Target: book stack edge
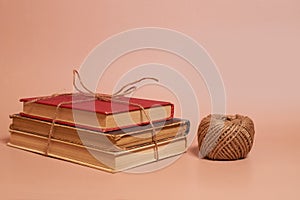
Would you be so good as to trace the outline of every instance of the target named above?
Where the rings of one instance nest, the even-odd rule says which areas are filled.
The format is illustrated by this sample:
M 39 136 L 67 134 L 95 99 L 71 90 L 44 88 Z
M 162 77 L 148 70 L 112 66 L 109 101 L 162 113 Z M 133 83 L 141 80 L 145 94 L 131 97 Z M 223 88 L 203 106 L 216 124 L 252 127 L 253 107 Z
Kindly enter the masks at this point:
M 68 94 L 59 96 L 41 97 L 21 99 L 23 103 L 23 111 L 18 114 L 11 115 L 12 123 L 10 126 L 10 140 L 8 145 L 17 148 L 64 160 L 114 173 L 181 154 L 186 151 L 187 143 L 187 135 L 189 131 L 189 120 L 174 118 L 174 105 L 168 102 L 143 99 L 122 97 L 122 102 L 130 102 L 127 105 L 122 103 L 111 101 L 105 101 L 97 99 L 89 100 L 85 101 L 86 96 L 75 94 Z M 137 106 L 132 106 L 131 102 L 141 105 L 151 118 L 150 122 L 144 112 Z

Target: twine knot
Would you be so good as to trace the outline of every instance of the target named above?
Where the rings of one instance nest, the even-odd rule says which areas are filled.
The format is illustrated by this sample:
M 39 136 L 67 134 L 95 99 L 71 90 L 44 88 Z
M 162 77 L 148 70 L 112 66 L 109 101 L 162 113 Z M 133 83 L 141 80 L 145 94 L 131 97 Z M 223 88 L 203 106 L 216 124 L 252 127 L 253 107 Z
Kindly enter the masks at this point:
M 253 145 L 254 135 L 255 134 L 253 121 L 249 117 L 236 114 L 237 115 L 228 115 L 212 114 L 214 115 L 209 115 L 202 120 L 199 126 L 198 131 L 198 140 L 199 150 L 200 156 L 210 159 L 215 160 L 234 160 L 238 159 L 245 158 L 250 151 Z

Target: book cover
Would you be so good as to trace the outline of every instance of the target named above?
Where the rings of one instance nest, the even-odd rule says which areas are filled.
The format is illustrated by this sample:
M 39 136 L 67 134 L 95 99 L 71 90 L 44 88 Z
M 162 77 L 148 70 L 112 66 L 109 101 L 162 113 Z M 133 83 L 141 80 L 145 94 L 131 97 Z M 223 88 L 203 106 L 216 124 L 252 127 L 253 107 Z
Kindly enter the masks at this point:
M 124 103 L 124 104 L 116 102 L 97 100 L 95 100 L 77 103 L 71 104 L 73 103 L 65 104 L 61 105 L 61 108 L 65 108 L 70 109 L 94 112 L 106 115 L 114 114 L 124 112 L 129 112 L 141 109 L 139 107 Z M 41 99 L 33 103 L 46 105 L 55 107 L 64 102 L 75 102 L 79 100 L 87 100 L 92 98 L 84 95 L 75 94 L 77 95 L 68 94 L 66 95 L 60 95 L 47 98 L 48 97 L 41 97 L 23 98 L 19 100 L 22 102 L 27 102 L 31 101 L 35 99 Z M 173 107 L 173 105 L 169 102 L 154 100 L 135 98 L 121 97 L 117 99 L 125 102 L 137 104 L 141 105 L 145 110 L 152 107 L 165 106 L 169 105 Z
M 149 163 L 157 161 L 155 158 L 155 148 L 154 144 L 145 145 L 128 150 L 102 150 L 66 142 L 61 140 L 51 139 L 51 143 L 49 147 L 48 156 L 64 160 L 91 167 L 112 173 L 128 169 Z M 40 136 L 29 133 L 14 130 L 10 130 L 11 134 L 10 140 L 8 144 L 10 146 L 44 155 L 45 150 L 47 146 L 47 137 Z M 186 136 L 181 137 L 177 137 L 169 140 L 165 140 L 157 143 L 159 160 L 178 155 L 184 153 L 186 150 Z
M 87 96 L 78 94 L 74 94 L 61 95 L 50 97 L 44 97 L 24 98 L 20 100 L 23 104 L 23 112 L 19 113 L 23 116 L 49 121 L 53 120 L 54 116 L 56 116 L 56 122 L 58 123 L 90 129 L 97 130 L 104 132 L 116 130 L 137 125 L 147 124 L 149 121 L 146 115 L 151 116 L 151 120 L 154 122 L 173 118 L 174 112 L 174 105 L 169 102 L 135 98 L 121 97 L 115 101 L 107 101 L 95 99 Z M 139 106 L 136 106 L 136 103 L 144 108 L 144 112 Z M 39 100 L 29 103 L 35 99 Z M 59 110 L 55 109 L 60 105 Z M 76 114 L 76 120 L 73 118 Z
M 130 128 L 108 132 L 91 131 L 91 130 L 76 128 L 69 126 L 57 124 L 54 124 L 52 138 L 77 144 L 89 146 L 104 149 L 111 148 L 112 146 L 116 146 L 116 148 L 127 149 L 136 146 L 152 142 L 152 128 L 149 124 L 142 126 L 134 126 Z M 182 136 L 188 134 L 190 125 L 188 120 L 174 118 L 163 122 L 158 122 L 153 124 L 156 130 L 156 139 L 157 141 L 175 137 Z M 27 132 L 42 136 L 48 136 L 51 125 L 50 122 L 19 116 L 21 115 L 11 115 L 12 120 L 12 124 L 10 125 L 10 129 L 15 130 Z

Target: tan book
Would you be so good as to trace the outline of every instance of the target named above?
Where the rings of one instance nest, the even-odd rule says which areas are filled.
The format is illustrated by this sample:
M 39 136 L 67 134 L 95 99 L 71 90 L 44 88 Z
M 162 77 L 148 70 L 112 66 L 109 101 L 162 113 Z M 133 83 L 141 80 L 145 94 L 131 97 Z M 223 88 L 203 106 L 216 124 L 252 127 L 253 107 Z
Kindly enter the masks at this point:
M 155 144 L 150 144 L 130 149 L 131 150 L 101 150 L 55 139 L 51 139 L 48 151 L 48 156 L 68 161 L 110 172 L 116 172 L 121 171 L 156 161 L 155 156 Z M 48 143 L 47 137 L 19 131 L 15 130 L 10 130 L 11 134 L 10 140 L 8 144 L 10 146 L 29 151 L 44 154 Z M 157 142 L 159 159 L 163 159 L 184 153 L 186 150 L 186 136 L 178 137 L 168 140 Z
M 95 131 L 79 128 L 75 128 L 67 125 L 55 124 L 54 126 L 52 138 L 81 145 L 89 146 L 100 149 L 109 149 L 113 147 L 124 149 L 145 144 L 152 142 L 152 127 L 149 125 L 131 127 L 126 129 L 103 133 L 104 132 Z M 174 118 L 164 122 L 160 122 L 154 123 L 155 129 L 157 130 L 156 135 L 156 140 L 158 141 L 176 137 L 184 136 L 188 133 L 190 125 L 188 120 Z M 50 122 L 29 118 L 18 115 L 11 115 L 12 123 L 10 127 L 11 129 L 25 132 L 29 132 L 37 135 L 44 136 L 48 136 L 50 130 L 51 124 Z

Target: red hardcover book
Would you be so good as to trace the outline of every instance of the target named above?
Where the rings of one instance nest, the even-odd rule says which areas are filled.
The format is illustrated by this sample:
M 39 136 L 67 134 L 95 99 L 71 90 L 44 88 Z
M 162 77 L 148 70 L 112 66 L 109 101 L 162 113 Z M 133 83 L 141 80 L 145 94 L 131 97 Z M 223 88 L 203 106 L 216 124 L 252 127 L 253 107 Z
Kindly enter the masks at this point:
M 144 113 L 139 106 L 133 105 L 136 104 L 142 106 L 147 114 L 153 122 L 157 121 L 166 120 L 173 118 L 174 110 L 174 105 L 169 102 L 135 98 L 121 97 L 115 101 L 106 101 L 95 99 L 88 96 L 77 94 L 67 94 L 65 95 L 61 95 L 50 97 L 44 97 L 24 98 L 20 100 L 23 104 L 23 112 L 19 114 L 24 116 L 47 121 L 52 121 L 55 117 L 56 123 L 62 124 L 106 132 L 116 130 L 133 126 L 147 124 L 149 121 Z M 32 102 L 35 98 L 39 100 Z M 57 108 L 59 104 L 61 104 L 58 109 Z

